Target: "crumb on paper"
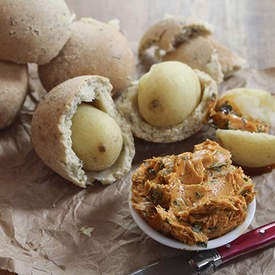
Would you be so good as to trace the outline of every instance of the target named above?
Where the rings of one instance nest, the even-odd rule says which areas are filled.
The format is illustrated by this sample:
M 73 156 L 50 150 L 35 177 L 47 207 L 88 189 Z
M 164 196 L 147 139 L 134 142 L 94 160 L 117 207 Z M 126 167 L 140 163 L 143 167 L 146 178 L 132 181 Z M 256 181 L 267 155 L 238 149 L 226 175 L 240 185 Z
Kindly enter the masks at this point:
M 80 228 L 80 232 L 85 235 L 89 237 L 91 237 L 91 233 L 93 232 L 95 228 L 93 227 L 87 227 L 83 226 Z
M 108 20 L 108 24 L 114 27 L 115 29 L 116 27 L 116 30 L 120 31 L 120 20 L 116 18 L 113 19 L 109 21 Z

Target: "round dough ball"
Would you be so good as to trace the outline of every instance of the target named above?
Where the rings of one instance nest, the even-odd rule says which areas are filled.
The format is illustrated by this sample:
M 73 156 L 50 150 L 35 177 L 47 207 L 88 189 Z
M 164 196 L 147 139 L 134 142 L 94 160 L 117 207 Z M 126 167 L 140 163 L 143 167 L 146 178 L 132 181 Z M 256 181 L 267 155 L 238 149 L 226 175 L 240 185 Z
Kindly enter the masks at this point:
M 0 130 L 10 126 L 17 116 L 23 105 L 27 93 L 28 83 L 28 77 L 27 66 L 8 62 L 0 62 Z
M 79 106 L 72 120 L 72 147 L 77 156 L 83 161 L 83 168 L 88 171 L 99 171 L 110 167 L 117 159 L 120 154 L 122 148 L 123 142 L 122 136 L 120 128 L 113 118 L 104 112 L 90 105 L 84 103 Z
M 138 106 L 140 113 L 145 120 L 151 125 L 159 127 L 163 127 L 174 126 L 182 122 L 187 116 L 191 114 L 200 101 L 201 93 L 201 88 L 199 79 L 195 72 L 188 66 L 183 63 L 171 61 L 172 62 L 165 62 L 153 65 L 148 73 L 141 77 L 139 81 L 138 96 Z
M 0 0 L 0 59 L 10 61 L 21 64 L 28 63 L 32 63 L 43 64 L 47 63 L 57 55 L 69 38 L 70 32 L 69 28 L 72 21 L 72 16 L 66 4 L 63 0 L 18 0 L 14 1 Z
M 57 57 L 48 64 L 39 67 L 39 74 L 43 85 L 48 91 L 60 83 L 66 80 L 77 76 L 86 75 L 99 75 L 109 78 L 113 87 L 112 94 L 122 91 L 129 86 L 135 71 L 135 59 L 128 40 L 118 31 L 113 26 L 88 18 L 84 18 L 72 24 L 72 32 L 71 37 Z

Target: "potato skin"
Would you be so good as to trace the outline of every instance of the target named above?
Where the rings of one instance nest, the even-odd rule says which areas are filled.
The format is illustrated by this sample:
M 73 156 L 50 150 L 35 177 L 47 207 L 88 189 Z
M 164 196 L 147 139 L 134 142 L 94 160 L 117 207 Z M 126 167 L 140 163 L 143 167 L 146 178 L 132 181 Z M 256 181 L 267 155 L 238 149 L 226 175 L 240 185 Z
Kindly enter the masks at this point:
M 18 0 L 14 1 L 4 0 L 0 0 L 0 60 L 5 60 L 14 62 L 19 64 L 32 63 L 43 64 L 47 63 L 57 55 L 69 38 L 70 32 L 69 28 L 72 21 L 72 16 L 64 0 Z
M 139 110 L 143 118 L 151 125 L 159 127 L 165 127 L 177 125 L 183 121 L 194 109 L 200 101 L 201 94 L 201 90 L 199 78 L 191 68 L 183 63 L 174 61 L 164 62 L 152 66 L 150 71 L 139 79 L 138 100 L 138 104 Z
M 0 130 L 10 126 L 17 116 L 24 102 L 27 92 L 28 84 L 28 80 L 27 65 L 19 65 L 14 63 L 6 62 L 0 62 Z
M 57 57 L 48 64 L 39 67 L 39 74 L 43 85 L 48 91 L 60 83 L 66 80 L 77 76 L 86 75 L 99 75 L 109 78 L 113 87 L 112 93 L 114 94 L 123 90 L 128 87 L 135 71 L 135 60 L 129 43 L 125 37 L 113 27 L 107 24 L 88 18 L 84 18 L 73 23 L 71 28 L 72 32 L 71 37 Z
M 233 161 L 238 164 L 247 167 L 262 167 L 270 165 L 275 163 L 275 136 L 263 133 L 252 133 L 244 131 L 236 130 L 224 130 L 218 129 L 216 132 L 217 141 L 225 148 L 231 152 Z
M 82 103 L 78 108 L 72 119 L 72 147 L 77 156 L 83 161 L 83 169 L 90 171 L 98 171 L 103 170 L 111 166 L 118 158 L 122 148 L 123 142 L 120 128 L 114 119 L 106 113 L 88 104 Z

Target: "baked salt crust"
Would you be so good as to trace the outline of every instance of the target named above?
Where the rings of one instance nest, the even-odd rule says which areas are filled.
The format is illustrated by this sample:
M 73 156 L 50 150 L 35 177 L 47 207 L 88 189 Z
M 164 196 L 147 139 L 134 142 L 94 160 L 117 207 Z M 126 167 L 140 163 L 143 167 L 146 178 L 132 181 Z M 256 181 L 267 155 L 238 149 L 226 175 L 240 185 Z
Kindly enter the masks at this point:
M 9 62 L 0 62 L 0 129 L 3 129 L 11 125 L 16 118 L 22 107 L 24 103 L 27 94 L 28 88 L 28 74 L 26 65 L 21 65 Z
M 135 59 L 129 43 L 125 36 L 114 27 L 109 24 L 104 23 L 91 18 L 83 18 L 72 23 L 71 30 L 71 34 L 70 38 L 64 47 L 60 52 L 58 56 L 49 63 L 39 67 L 39 74 L 42 84 L 48 92 L 52 88 L 68 79 L 79 76 L 86 75 L 100 75 L 109 78 L 113 87 L 112 94 L 121 92 L 129 86 L 133 78 L 135 71 Z
M 135 151 L 131 130 L 126 121 L 116 110 L 111 95 L 112 86 L 107 78 L 96 76 L 81 76 L 66 81 L 57 86 L 46 95 L 44 100 L 39 104 L 33 116 L 32 125 L 32 140 L 35 150 L 38 155 L 44 162 L 48 166 L 60 175 L 68 180 L 81 187 L 85 187 L 93 182 L 98 181 L 104 184 L 110 184 L 123 176 L 130 170 Z M 121 129 L 123 140 L 123 148 L 116 162 L 110 167 L 102 171 L 96 172 L 87 172 L 82 169 L 82 162 L 76 155 L 72 149 L 71 131 L 72 119 L 77 109 L 78 105 L 83 102 L 95 102 L 97 107 L 112 117 L 117 123 Z
M 160 50 L 167 52 L 173 50 L 176 45 L 190 39 L 193 35 L 208 35 L 212 33 L 212 27 L 208 23 L 192 18 L 183 18 L 179 16 L 174 16 L 162 20 L 156 23 L 149 28 L 143 36 L 139 44 L 138 52 L 140 56 L 148 49 L 154 46 L 156 47 L 156 54 L 158 54 Z
M 177 16 L 174 16 L 160 21 L 149 28 L 142 38 L 139 45 L 139 55 L 143 55 L 146 50 L 152 47 L 155 47 L 155 56 L 162 61 L 179 61 L 188 65 L 194 69 L 198 69 L 207 73 L 216 81 L 219 83 L 230 76 L 236 71 L 246 68 L 247 64 L 245 60 L 226 47 L 209 37 L 212 33 L 210 25 L 204 22 L 188 18 L 183 19 Z
M 220 61 L 220 56 L 216 49 L 207 37 L 197 36 L 186 41 L 178 46 L 177 48 L 163 56 L 162 61 L 172 61 L 174 60 L 182 62 L 188 65 L 193 69 L 197 69 L 205 72 L 209 74 L 213 79 L 219 83 L 223 81 L 224 75 Z
M 201 129 L 210 111 L 215 107 L 217 94 L 217 86 L 215 81 L 207 74 L 198 70 L 194 70 L 200 81 L 202 93 L 200 102 L 186 119 L 178 125 L 169 127 L 155 127 L 146 122 L 139 113 L 137 102 L 138 86 L 138 81 L 133 82 L 131 87 L 117 100 L 117 106 L 120 112 L 123 114 L 130 124 L 134 135 L 145 140 L 158 143 L 169 143 L 186 139 Z
M 6 60 L 21 64 L 30 63 L 44 64 L 47 63 L 57 55 L 69 38 L 70 32 L 70 26 L 73 18 L 64 0 L 18 0 L 14 1 L 0 0 L 0 60 Z

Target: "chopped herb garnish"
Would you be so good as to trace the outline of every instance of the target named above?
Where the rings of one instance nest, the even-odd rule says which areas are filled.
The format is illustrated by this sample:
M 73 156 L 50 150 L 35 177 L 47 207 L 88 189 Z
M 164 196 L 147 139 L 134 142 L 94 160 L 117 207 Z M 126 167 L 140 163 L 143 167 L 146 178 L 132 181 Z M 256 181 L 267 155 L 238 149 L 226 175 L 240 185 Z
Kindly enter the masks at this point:
M 242 121 L 245 126 L 247 124 L 247 120 L 245 118 L 241 118 Z
M 203 197 L 203 194 L 200 193 L 196 191 L 195 193 L 196 197 L 197 199 L 198 197 L 198 199 Z
M 177 201 L 175 199 L 173 202 L 174 205 L 179 205 Z
M 196 242 L 196 245 L 202 247 L 207 248 L 207 243 L 203 242 Z
M 201 226 L 196 224 L 195 224 L 192 229 L 194 231 L 192 232 L 201 233 Z
M 218 166 L 214 166 L 207 168 L 210 170 L 212 170 L 220 172 L 222 167 L 226 166 L 226 164 L 222 164 Z
M 164 222 L 168 223 L 169 225 L 170 223 L 168 219 L 167 219 L 166 218 Z
M 228 119 L 225 123 L 224 127 L 226 128 L 224 129 L 230 129 L 230 121 Z
M 220 111 L 221 111 L 225 114 L 227 115 L 228 114 L 232 111 L 232 106 L 226 103 L 225 104 L 221 106 Z
M 152 178 L 153 176 L 153 179 L 156 175 L 156 170 L 155 172 L 154 167 L 150 167 L 146 170 L 146 175 L 147 173 L 148 177 Z
M 248 179 L 249 178 L 244 177 L 243 178 L 247 183 Z

